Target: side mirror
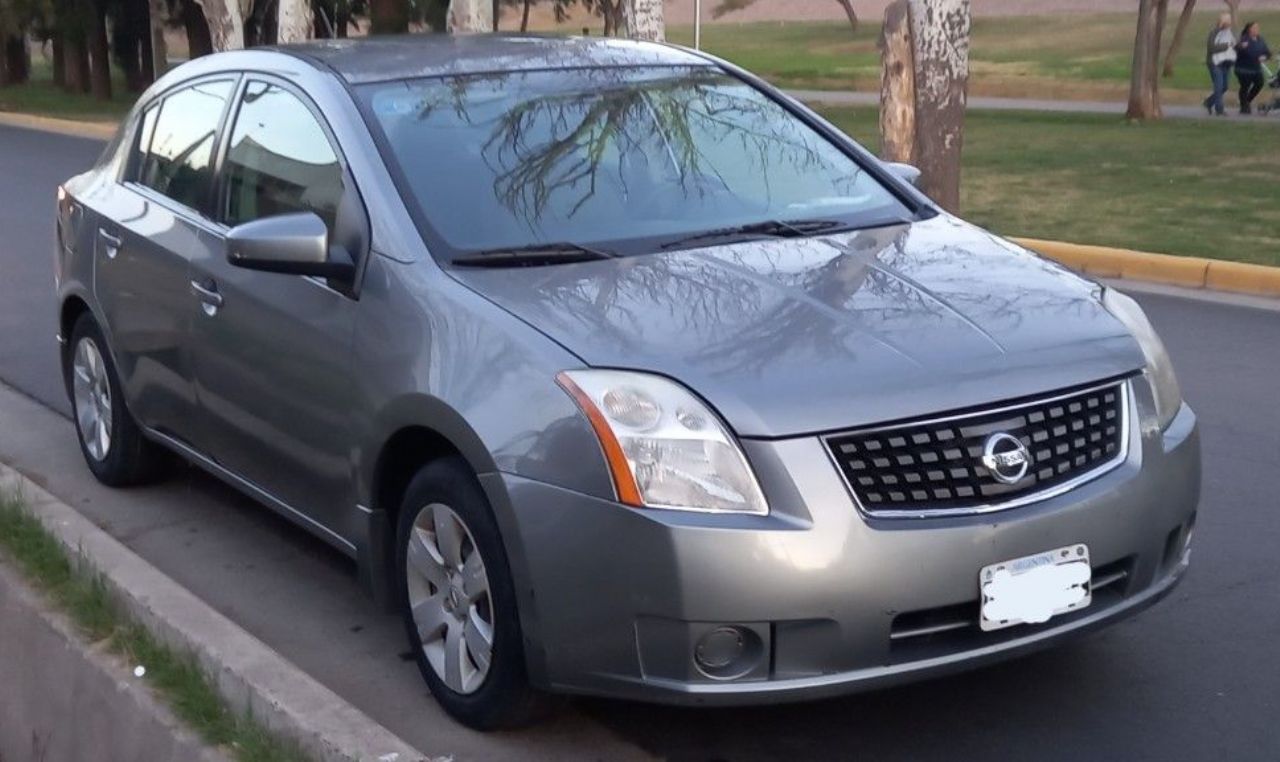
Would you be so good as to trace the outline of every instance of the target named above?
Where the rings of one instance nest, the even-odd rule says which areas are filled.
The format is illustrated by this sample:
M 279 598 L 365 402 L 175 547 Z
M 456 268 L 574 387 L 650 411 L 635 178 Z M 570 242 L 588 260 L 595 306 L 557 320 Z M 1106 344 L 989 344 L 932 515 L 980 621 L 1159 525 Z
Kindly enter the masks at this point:
M 227 259 L 230 264 L 247 269 L 269 272 L 320 277 L 349 282 L 354 277 L 354 265 L 349 261 L 340 261 L 330 257 L 329 246 L 329 231 L 324 221 L 313 212 L 299 212 L 253 220 L 233 228 L 227 235 Z
M 921 170 L 913 165 L 897 162 L 886 162 L 886 166 L 890 172 L 900 179 L 914 186 L 918 187 L 918 182 L 922 174 Z

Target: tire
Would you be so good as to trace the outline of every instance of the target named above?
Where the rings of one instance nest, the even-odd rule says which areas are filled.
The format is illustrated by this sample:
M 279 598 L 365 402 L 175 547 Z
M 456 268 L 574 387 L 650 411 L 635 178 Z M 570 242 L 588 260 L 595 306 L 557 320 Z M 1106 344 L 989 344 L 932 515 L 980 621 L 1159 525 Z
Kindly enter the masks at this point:
M 454 719 L 480 731 L 516 727 L 533 721 L 544 705 L 543 698 L 529 686 L 513 583 L 503 543 L 488 502 L 472 470 L 458 457 L 436 460 L 420 470 L 409 484 L 397 518 L 396 585 L 409 643 L 423 677 L 437 701 Z M 489 659 L 483 659 L 485 630 L 489 633 Z M 475 574 L 478 553 L 480 574 Z
M 90 470 L 98 481 L 112 487 L 134 486 L 154 481 L 163 476 L 168 454 L 147 439 L 127 409 L 115 365 L 100 328 L 90 314 L 84 313 L 75 322 L 63 359 L 66 386 L 73 410 L 73 418 L 81 451 Z

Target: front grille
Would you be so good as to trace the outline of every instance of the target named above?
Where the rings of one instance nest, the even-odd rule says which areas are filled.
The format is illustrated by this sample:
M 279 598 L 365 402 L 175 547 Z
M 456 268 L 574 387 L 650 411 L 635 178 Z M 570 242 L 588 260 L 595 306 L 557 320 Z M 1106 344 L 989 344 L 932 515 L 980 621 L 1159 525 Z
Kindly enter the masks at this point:
M 828 448 L 864 513 L 886 516 L 931 516 L 990 510 L 1022 504 L 1097 475 L 1121 462 L 1126 454 L 1127 386 L 1122 381 L 1036 400 L 934 419 L 837 434 L 825 438 Z M 1003 483 L 984 465 L 983 458 L 988 439 L 999 433 L 1006 433 L 1024 444 L 1030 463 L 1024 476 L 1011 484 Z

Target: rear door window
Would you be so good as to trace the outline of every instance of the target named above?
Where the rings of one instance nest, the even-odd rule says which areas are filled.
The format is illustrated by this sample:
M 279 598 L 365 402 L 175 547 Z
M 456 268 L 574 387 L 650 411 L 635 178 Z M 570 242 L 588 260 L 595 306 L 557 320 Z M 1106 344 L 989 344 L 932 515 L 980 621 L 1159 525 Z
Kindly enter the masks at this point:
M 185 206 L 201 211 L 205 209 L 212 180 L 212 159 L 220 121 L 234 86 L 233 80 L 219 80 L 198 83 L 165 97 L 152 129 L 144 122 L 141 138 L 150 140 L 145 146 L 140 144 L 141 159 L 137 181 Z

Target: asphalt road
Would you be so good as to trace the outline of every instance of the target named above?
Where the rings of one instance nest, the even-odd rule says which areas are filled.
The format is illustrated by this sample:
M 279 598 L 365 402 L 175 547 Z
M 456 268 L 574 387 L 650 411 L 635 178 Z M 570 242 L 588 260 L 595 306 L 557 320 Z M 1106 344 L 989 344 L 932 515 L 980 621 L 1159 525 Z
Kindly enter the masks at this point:
M 0 127 L 0 379 L 42 405 L 29 404 L 0 389 L 0 406 L 25 404 L 22 431 L 0 431 L 0 458 L 14 462 L 160 568 L 408 741 L 434 753 L 456 753 L 459 759 L 620 759 L 640 749 L 671 759 L 707 760 L 900 758 L 921 759 L 1280 759 L 1280 409 L 1276 402 L 1280 365 L 1280 312 L 1148 293 L 1137 295 L 1164 336 L 1178 368 L 1185 395 L 1201 414 L 1205 473 L 1203 498 L 1190 577 L 1170 598 L 1138 617 L 1062 648 L 960 676 L 851 698 L 801 705 L 728 710 L 688 710 L 593 700 L 572 700 L 547 726 L 485 738 L 448 723 L 426 694 L 412 665 L 402 660 L 403 637 L 396 619 L 380 614 L 359 594 L 349 562 L 254 504 L 191 471 L 159 487 L 121 492 L 98 488 L 80 462 L 70 422 L 56 372 L 50 260 L 52 200 L 57 181 L 90 164 L 100 146 L 95 142 Z

